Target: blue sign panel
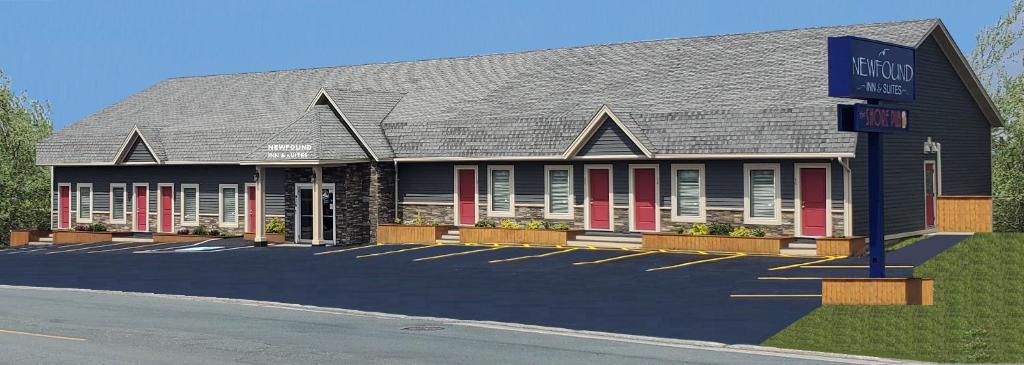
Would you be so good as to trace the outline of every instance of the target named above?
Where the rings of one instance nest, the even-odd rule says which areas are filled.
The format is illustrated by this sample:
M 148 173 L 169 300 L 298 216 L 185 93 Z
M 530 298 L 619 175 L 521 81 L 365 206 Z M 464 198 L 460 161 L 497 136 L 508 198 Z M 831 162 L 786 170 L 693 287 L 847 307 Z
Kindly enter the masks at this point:
M 916 94 L 915 83 L 916 77 L 915 72 L 916 66 L 915 49 L 908 47 L 856 37 L 828 37 L 828 62 L 829 96 L 847 98 L 900 101 L 914 101 Z
M 838 105 L 839 125 L 839 130 L 843 131 L 858 132 L 873 132 L 878 133 L 909 132 L 909 110 L 885 106 L 864 104 L 844 105 Z

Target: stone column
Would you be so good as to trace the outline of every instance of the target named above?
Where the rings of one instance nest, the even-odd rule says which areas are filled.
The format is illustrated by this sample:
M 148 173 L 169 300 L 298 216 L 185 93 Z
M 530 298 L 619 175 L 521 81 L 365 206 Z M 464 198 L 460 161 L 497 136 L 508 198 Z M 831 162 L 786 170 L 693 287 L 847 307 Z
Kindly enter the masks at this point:
M 322 193 L 323 180 L 322 167 L 318 166 L 313 167 L 314 176 L 312 197 L 313 219 L 312 245 L 322 245 L 322 226 L 323 222 L 322 201 L 321 195 Z
M 255 225 L 256 223 L 254 241 L 257 246 L 261 246 L 267 242 L 265 228 L 265 201 L 266 179 L 266 172 L 264 167 L 257 167 L 256 201 L 255 214 L 256 214 Z
M 378 224 L 391 223 L 397 215 L 394 209 L 395 198 L 394 194 L 395 182 L 395 166 L 385 163 L 370 162 L 369 167 L 369 185 L 368 198 L 369 208 L 369 239 L 371 243 L 376 243 L 376 229 Z

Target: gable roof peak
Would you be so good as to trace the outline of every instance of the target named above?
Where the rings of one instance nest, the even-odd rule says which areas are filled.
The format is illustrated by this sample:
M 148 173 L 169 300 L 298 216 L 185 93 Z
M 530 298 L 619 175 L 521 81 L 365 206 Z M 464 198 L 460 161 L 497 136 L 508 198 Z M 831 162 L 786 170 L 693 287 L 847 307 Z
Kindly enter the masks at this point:
M 126 137 L 115 155 L 113 162 L 115 164 L 129 163 L 128 160 L 135 151 L 135 146 L 141 143 L 141 145 L 150 156 L 152 160 L 152 163 L 162 163 L 162 160 L 154 148 L 154 144 L 151 144 L 149 140 L 143 135 L 138 125 L 136 123 L 132 128 Z

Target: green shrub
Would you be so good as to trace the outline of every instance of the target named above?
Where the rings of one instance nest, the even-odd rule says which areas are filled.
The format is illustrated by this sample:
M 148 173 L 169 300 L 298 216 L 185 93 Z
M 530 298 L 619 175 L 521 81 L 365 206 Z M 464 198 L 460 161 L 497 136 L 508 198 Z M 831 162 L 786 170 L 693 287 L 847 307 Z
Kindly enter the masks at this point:
M 474 225 L 475 227 L 486 228 L 493 228 L 497 225 L 492 221 L 486 220 L 479 220 L 481 221 L 477 221 Z
M 267 222 L 265 227 L 266 233 L 283 234 L 285 230 L 284 220 L 280 218 L 272 218 Z
M 733 226 L 729 224 L 723 223 L 713 223 L 708 226 L 708 234 L 711 235 L 724 236 L 728 235 L 733 230 Z
M 499 225 L 501 228 L 512 229 L 519 229 L 523 226 L 516 222 L 512 219 L 504 219 L 502 220 L 501 220 Z
M 203 226 L 198 226 L 192 230 L 192 234 L 195 235 L 207 235 L 208 233 L 207 229 Z
M 107 228 L 105 224 L 101 223 L 95 223 L 89 226 L 89 230 L 95 232 L 103 232 L 107 231 Z
M 412 225 L 421 226 L 426 225 L 426 221 L 418 212 L 416 216 L 414 219 L 411 223 Z
M 188 235 L 190 231 L 189 230 L 188 228 L 180 228 L 177 230 L 177 234 L 182 235 Z
M 543 221 L 534 219 L 529 222 L 529 223 L 525 225 L 525 228 L 531 230 L 535 230 L 544 229 L 548 227 L 547 223 Z
M 393 222 L 394 224 L 398 224 L 401 225 L 402 223 L 402 219 L 397 217 L 396 217 Z
M 565 223 L 553 223 L 555 224 L 550 224 L 547 228 L 547 229 L 563 231 L 571 230 L 572 228 L 569 224 Z
M 706 235 L 710 234 L 710 230 L 707 224 L 697 223 L 692 226 L 687 232 L 688 234 L 693 235 Z
M 217 229 L 211 229 L 208 234 L 211 236 L 221 236 L 221 232 Z
M 759 227 L 755 227 L 752 231 L 752 235 L 755 237 L 764 237 L 766 236 L 766 232 L 764 231 L 763 227 L 757 226 Z
M 749 237 L 753 236 L 753 232 L 749 229 L 748 228 L 743 226 L 739 226 L 729 232 L 729 236 L 734 237 Z

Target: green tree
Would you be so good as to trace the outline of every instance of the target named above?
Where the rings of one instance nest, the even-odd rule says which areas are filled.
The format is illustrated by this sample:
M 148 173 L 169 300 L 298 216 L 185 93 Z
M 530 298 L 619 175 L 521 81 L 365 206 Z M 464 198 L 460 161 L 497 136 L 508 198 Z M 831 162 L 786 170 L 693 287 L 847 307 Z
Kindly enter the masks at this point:
M 1009 230 L 1018 231 L 1024 230 L 1024 126 L 1021 122 L 1024 116 L 1024 55 L 1021 41 L 1024 37 L 1024 0 L 1015 0 L 1008 13 L 991 26 L 985 28 L 976 36 L 977 44 L 970 57 L 971 64 L 999 110 L 1005 122 L 1003 127 L 995 129 L 992 136 L 992 162 L 995 229 L 1005 231 Z
M 49 106 L 28 98 L 24 93 L 16 94 L 12 91 L 10 79 L 0 70 L 0 247 L 9 244 L 9 234 L 12 229 L 34 229 L 48 227 L 50 219 L 50 180 L 49 169 L 35 165 L 36 151 L 35 147 L 37 143 L 51 134 L 53 127 L 48 115 Z

